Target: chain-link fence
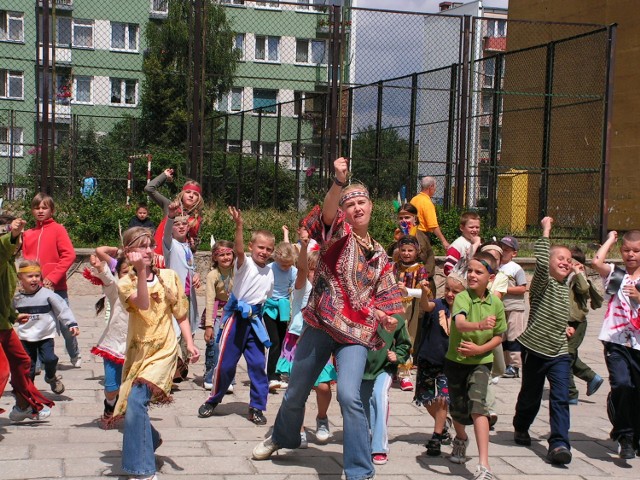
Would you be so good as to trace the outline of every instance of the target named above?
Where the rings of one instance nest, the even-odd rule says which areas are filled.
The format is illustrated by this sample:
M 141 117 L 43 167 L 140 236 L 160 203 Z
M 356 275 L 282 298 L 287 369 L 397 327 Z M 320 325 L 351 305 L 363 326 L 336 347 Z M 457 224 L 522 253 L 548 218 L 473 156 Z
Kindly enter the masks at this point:
M 247 206 L 301 207 L 322 197 L 331 161 L 338 153 L 351 158 L 354 177 L 368 184 L 378 198 L 395 198 L 399 190 L 414 195 L 420 177 L 427 175 L 438 179 L 437 200 L 448 206 L 475 208 L 485 212 L 491 222 L 519 232 L 547 213 L 558 217 L 564 226 L 595 229 L 601 221 L 601 188 L 609 32 L 600 26 L 507 20 L 504 12 L 485 19 L 469 14 L 418 14 L 324 5 L 324 0 L 300 0 L 293 2 L 136 0 L 111 2 L 55 0 L 49 8 L 33 8 L 32 1 L 16 0 L 9 10 L 0 10 L 0 183 L 9 199 L 42 186 L 57 195 L 79 195 L 83 179 L 96 178 L 99 191 L 124 197 L 128 188 L 139 195 L 147 178 L 169 166 L 202 182 L 207 199 Z

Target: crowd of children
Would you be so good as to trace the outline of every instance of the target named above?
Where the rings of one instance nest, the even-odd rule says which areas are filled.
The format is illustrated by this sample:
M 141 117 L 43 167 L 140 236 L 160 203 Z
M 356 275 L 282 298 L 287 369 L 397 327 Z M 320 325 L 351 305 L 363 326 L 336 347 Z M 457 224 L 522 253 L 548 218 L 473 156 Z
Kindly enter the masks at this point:
M 228 210 L 235 227 L 234 241 L 219 240 L 212 246 L 211 269 L 205 277 L 205 310 L 199 316 L 196 292 L 202 285 L 195 260 L 203 201 L 199 184 L 189 180 L 173 202 L 157 191 L 175 172 L 167 169 L 145 189 L 162 208 L 165 216 L 155 232 L 146 203 L 139 203 L 119 246 L 98 246 L 85 276 L 102 287 L 105 296 L 96 305 L 96 314 L 109 307 L 104 331 L 90 351 L 104 362 L 104 410 L 99 421 L 102 429 L 124 424 L 122 467 L 132 478 L 157 479 L 154 453 L 163 441 L 148 417 L 149 404 L 169 402 L 173 384 L 185 379 L 188 365 L 200 357 L 192 336 L 197 326 L 204 330 L 205 364 L 202 382 L 209 395 L 196 414 L 202 418 L 212 417 L 226 394 L 232 393 L 238 362 L 244 355 L 250 382 L 248 420 L 263 426 L 270 393 L 285 392 L 271 435 L 253 449 L 253 459 L 264 460 L 281 448 L 306 448 L 309 440 L 303 424 L 306 401 L 312 389 L 316 392 L 317 413 L 314 437 L 319 445 L 331 440 L 328 411 L 335 382 L 343 417 L 344 469 L 347 479 L 373 479 L 375 466 L 388 462 L 390 454 L 388 427 L 389 391 L 396 381 L 400 389 L 414 392 L 412 400 L 433 418 L 433 431 L 426 445 L 426 456 L 441 456 L 443 446 L 451 445 L 450 462 L 467 462 L 468 426 L 473 426 L 478 458 L 474 480 L 493 479 L 489 458 L 489 432 L 495 422 L 495 384 L 499 378 L 521 379 L 513 420 L 514 443 L 531 446 L 530 428 L 539 411 L 546 380 L 549 384 L 548 462 L 564 466 L 573 460 L 569 438 L 570 406 L 579 403 L 573 375 L 587 383 L 586 396 L 594 395 L 605 380 L 580 359 L 578 350 L 585 336 L 588 310 L 600 308 L 605 300 L 585 273 L 586 258 L 581 249 L 551 244 L 552 217 L 542 218 L 542 236 L 535 244 L 535 270 L 529 288 L 524 269 L 516 261 L 520 244 L 513 235 L 481 244 L 479 215 L 466 211 L 460 218 L 460 235 L 445 252 L 443 296 L 436 298 L 435 257 L 429 241 L 417 227 L 417 209 L 411 204 L 401 205 L 393 244 L 386 251 L 368 233 L 372 204 L 366 186 L 349 184 L 346 159 L 334 162 L 335 178 L 321 207 L 316 207 L 298 224 L 296 244 L 289 243 L 288 228 L 283 227 L 284 241 L 278 244 L 272 231 L 254 230 L 245 248 L 243 213 L 231 206 Z M 0 216 L 0 395 L 11 377 L 16 403 L 8 417 L 15 422 L 47 419 L 54 404 L 34 386 L 39 368 L 54 395 L 64 393 L 53 338 L 61 333 L 73 367 L 82 366 L 77 337 L 81 330 L 68 302 L 66 275 L 76 257 L 66 229 L 54 220 L 55 206 L 52 197 L 39 192 L 31 203 L 35 226 L 25 231 L 24 219 Z M 640 420 L 634 407 L 640 399 L 640 232 L 631 230 L 621 238 L 622 269 L 604 261 L 619 238 L 612 231 L 591 262 L 610 296 L 599 338 L 604 343 L 610 388 L 607 410 L 621 459 L 640 457 Z

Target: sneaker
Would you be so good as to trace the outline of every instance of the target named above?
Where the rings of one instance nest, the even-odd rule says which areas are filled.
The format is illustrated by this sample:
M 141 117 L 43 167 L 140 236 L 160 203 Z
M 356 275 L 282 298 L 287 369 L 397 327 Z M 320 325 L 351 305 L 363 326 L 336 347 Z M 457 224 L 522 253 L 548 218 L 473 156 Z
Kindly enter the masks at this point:
M 234 390 L 234 385 L 232 384 L 231 383 L 227 389 L 226 394 L 233 394 Z
M 519 368 L 512 365 L 508 365 L 510 366 L 507 366 L 503 375 L 501 376 L 504 378 L 519 378 Z
M 321 444 L 326 444 L 329 440 L 331 436 L 331 432 L 330 431 L 328 418 L 321 419 L 316 417 L 316 426 L 317 426 L 315 434 L 317 442 Z
M 499 383 L 500 377 L 501 376 L 495 376 L 490 378 L 490 383 L 494 385 L 497 385 Z
M 453 441 L 452 446 L 453 444 L 452 452 L 449 458 L 452 463 L 462 464 L 466 462 L 466 449 L 469 442 L 468 438 L 464 440 L 459 439 L 456 435 Z
M 604 381 L 602 377 L 597 374 L 596 374 L 594 378 L 590 381 L 588 382 L 587 387 L 587 396 L 590 396 L 596 393 L 599 388 L 601 387 Z
M 413 391 L 414 387 L 414 386 L 410 378 L 406 377 L 405 377 L 401 379 L 400 384 L 400 389 L 403 391 Z
M 281 382 L 278 380 L 273 379 L 275 380 L 269 380 L 269 387 L 268 385 L 269 391 L 269 392 L 273 393 L 274 392 L 281 388 Z
M 388 457 L 386 453 L 377 453 L 372 455 L 372 460 L 373 464 L 378 465 L 383 465 L 387 463 L 388 459 Z
M 477 465 L 474 475 L 472 479 L 473 480 L 492 480 L 494 477 L 490 470 L 488 468 L 482 465 Z
M 37 376 L 41 374 L 42 372 L 42 371 L 41 367 L 37 366 L 36 367 L 34 374 L 35 375 Z
M 115 403 L 112 405 L 109 404 L 106 399 L 103 402 L 104 405 L 103 416 L 102 418 L 106 420 L 112 417 L 115 409 Z M 117 400 L 116 398 L 116 402 L 117 404 Z
M 249 408 L 248 418 L 250 421 L 257 425 L 264 425 L 268 422 L 262 411 L 253 407 Z
M 519 431 L 515 430 L 514 433 L 514 440 L 516 444 L 524 446 L 530 446 L 531 444 L 531 438 L 528 432 L 529 431 Z
M 45 382 L 49 384 L 52 392 L 56 394 L 61 394 L 65 391 L 65 387 L 64 384 L 59 380 L 63 377 L 59 376 L 56 376 L 51 379 L 47 378 L 46 377 L 44 378 Z
M 285 390 L 288 388 L 288 382 L 282 381 L 281 379 L 280 383 L 280 387 L 278 388 Z
M 16 404 L 9 414 L 9 419 L 14 422 L 20 422 L 26 419 L 37 420 L 43 420 L 49 417 L 51 413 L 50 407 L 45 406 L 38 412 L 33 412 L 32 408 L 28 406 L 25 410 L 20 409 Z
M 441 436 L 435 433 L 434 432 L 431 439 L 427 442 L 426 447 L 426 455 L 435 457 L 441 455 Z
M 70 361 L 73 367 L 76 368 L 80 368 L 82 363 L 82 357 L 79 353 L 79 355 L 75 357 L 71 357 Z
M 205 402 L 199 407 L 198 412 L 198 416 L 201 418 L 207 418 L 212 416 L 214 412 L 214 411 L 218 404 L 217 403 L 213 403 Z
M 271 457 L 273 453 L 280 449 L 280 448 L 276 443 L 272 441 L 271 436 L 260 443 L 253 449 L 252 456 L 253 460 L 265 460 Z
M 494 412 L 490 412 L 489 415 L 489 423 L 490 429 L 493 429 L 498 420 L 498 415 Z
M 626 435 L 618 437 L 619 451 L 619 455 L 621 459 L 630 459 L 635 458 L 636 454 L 633 445 L 633 441 L 631 436 Z
M 445 426 L 442 433 L 440 437 L 441 439 L 441 444 L 447 446 L 452 444 L 453 438 L 451 437 L 450 430 L 452 427 L 452 421 L 451 417 L 447 417 L 445 422 Z
M 565 465 L 570 463 L 572 459 L 572 455 L 570 451 L 567 447 L 563 446 L 558 446 L 549 451 L 547 455 L 547 459 L 550 463 L 558 465 Z
M 213 386 L 213 384 L 208 382 L 203 382 L 203 388 L 207 390 L 211 390 Z
M 132 476 L 128 477 L 128 480 L 159 480 L 159 478 L 156 473 L 155 475 L 142 477 L 140 476 Z
M 301 440 L 300 445 L 298 448 L 302 449 L 306 449 L 308 448 L 308 444 L 306 432 L 304 431 L 303 430 L 300 434 L 300 436 Z
M 578 405 L 579 401 L 578 397 L 574 398 L 570 398 L 568 401 L 568 404 L 571 405 Z

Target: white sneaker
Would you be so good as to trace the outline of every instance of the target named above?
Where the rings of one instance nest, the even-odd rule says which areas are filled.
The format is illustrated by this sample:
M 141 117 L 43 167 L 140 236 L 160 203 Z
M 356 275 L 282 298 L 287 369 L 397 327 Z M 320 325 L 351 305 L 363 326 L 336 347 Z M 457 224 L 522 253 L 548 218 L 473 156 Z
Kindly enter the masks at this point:
M 16 405 L 15 405 L 9 414 L 9 419 L 14 422 L 20 422 L 26 419 L 37 420 L 43 420 L 47 418 L 51 415 L 51 411 L 49 407 L 45 406 L 38 412 L 34 413 L 30 406 L 23 410 Z
M 329 427 L 329 423 L 328 418 L 321 419 L 317 418 L 316 419 L 317 428 L 315 434 L 317 442 L 321 444 L 324 444 L 328 442 L 331 436 L 331 433 Z
M 209 390 L 211 390 L 213 386 L 213 384 L 212 383 L 204 382 L 203 385 L 204 389 Z
M 493 480 L 494 477 L 491 471 L 488 470 L 488 468 L 482 465 L 477 465 L 474 475 L 472 480 Z
M 74 368 L 80 368 L 82 363 L 82 357 L 79 353 L 79 355 L 70 359 L 71 363 Z
M 281 380 L 280 383 L 280 387 L 278 388 L 285 390 L 288 388 L 288 383 L 284 381 Z
M 300 433 L 301 441 L 300 446 L 297 448 L 303 449 L 307 449 L 308 447 L 308 443 L 306 433 L 307 432 L 303 431 Z
M 128 480 L 159 480 L 159 478 L 156 473 L 152 476 L 143 477 L 137 476 L 128 477 Z
M 232 384 L 231 383 L 227 389 L 227 392 L 225 393 L 229 394 L 233 394 L 234 390 L 234 385 Z
M 496 385 L 498 384 L 501 377 L 499 376 L 495 376 L 490 379 L 490 383 Z
M 277 380 L 270 380 L 268 385 L 269 391 L 275 391 L 281 387 L 281 381 Z
M 265 460 L 270 458 L 273 453 L 280 449 L 280 448 L 276 443 L 272 441 L 271 436 L 259 443 L 253 450 L 252 455 L 253 460 Z

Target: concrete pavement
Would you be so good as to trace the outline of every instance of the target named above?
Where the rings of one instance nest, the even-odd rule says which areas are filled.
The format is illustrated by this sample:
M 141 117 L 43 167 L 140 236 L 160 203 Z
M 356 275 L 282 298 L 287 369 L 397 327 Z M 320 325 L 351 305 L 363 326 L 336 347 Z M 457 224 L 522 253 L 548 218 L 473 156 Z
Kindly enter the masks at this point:
M 322 446 L 314 444 L 315 400 L 312 393 L 307 410 L 309 449 L 278 452 L 271 461 L 254 461 L 250 459 L 252 447 L 269 433 L 284 392 L 269 396 L 268 426 L 255 426 L 246 419 L 249 394 L 245 363 L 241 360 L 234 394 L 227 396 L 210 419 L 197 418 L 197 408 L 208 395 L 201 386 L 203 359 L 191 369 L 190 379 L 178 385 L 172 405 L 151 409 L 151 419 L 165 441 L 157 453 L 160 478 L 249 480 L 258 475 L 264 480 L 300 480 L 315 479 L 338 480 L 342 474 L 342 424 L 339 407 L 334 397 L 329 414 L 333 437 L 328 445 Z M 102 411 L 102 361 L 88 353 L 104 329 L 104 316 L 95 317 L 92 306 L 99 297 L 98 289 L 81 280 L 70 291 L 71 305 L 82 329 L 79 339 L 83 357 L 82 368 L 72 368 L 61 340 L 57 340 L 56 351 L 60 359 L 59 371 L 67 390 L 61 395 L 52 394 L 40 374 L 35 382 L 56 404 L 48 421 L 11 423 L 6 413 L 0 416 L 0 479 L 43 479 L 56 478 L 77 479 L 126 478 L 120 468 L 121 434 L 118 430 L 102 431 L 95 423 Z M 497 387 L 499 421 L 491 435 L 490 456 L 493 472 L 501 480 L 529 478 L 573 480 L 593 480 L 605 477 L 637 478 L 640 458 L 628 461 L 617 459 L 615 443 L 607 439 L 610 426 L 604 403 L 609 389 L 607 381 L 593 397 L 586 397 L 584 382 L 576 381 L 581 392 L 580 404 L 571 408 L 573 461 L 567 468 L 554 467 L 545 462 L 547 447 L 545 437 L 549 432 L 548 403 L 546 395 L 539 415 L 531 430 L 533 445 L 529 448 L 517 446 L 513 443 L 511 421 L 521 379 L 501 379 Z M 389 421 L 390 451 L 388 464 L 377 467 L 377 478 L 386 480 L 417 479 L 471 478 L 477 462 L 477 452 L 471 430 L 467 465 L 454 465 L 443 456 L 439 458 L 426 457 L 424 445 L 430 436 L 433 423 L 426 410 L 412 404 L 412 393 L 393 388 L 391 392 L 391 409 Z M 601 347 L 597 337 L 603 310 L 590 313 L 590 325 L 580 356 L 603 377 L 607 377 Z M 11 393 L 5 393 L 0 400 L 0 407 L 10 410 L 14 402 Z M 202 332 L 197 332 L 197 343 L 204 354 Z M 451 447 L 443 447 L 443 453 L 448 454 Z

